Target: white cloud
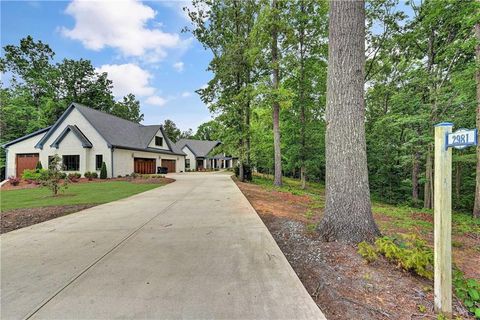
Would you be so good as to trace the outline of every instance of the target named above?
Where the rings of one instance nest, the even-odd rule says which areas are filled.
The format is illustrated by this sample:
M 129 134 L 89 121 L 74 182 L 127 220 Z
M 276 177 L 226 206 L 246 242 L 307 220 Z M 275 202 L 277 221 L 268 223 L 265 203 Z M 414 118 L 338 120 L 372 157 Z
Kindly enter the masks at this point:
M 184 63 L 182 62 L 177 62 L 173 64 L 173 68 L 178 72 L 182 72 L 184 69 Z
M 75 26 L 71 29 L 62 26 L 61 30 L 62 34 L 69 38 L 81 41 L 86 48 L 98 51 L 106 47 L 118 49 L 125 57 L 140 56 L 149 62 L 157 62 L 167 55 L 166 49 L 181 48 L 189 45 L 189 40 L 186 44 L 180 38 L 178 34 L 160 31 L 161 24 L 155 23 L 156 12 L 150 7 L 135 0 L 120 0 L 88 1 L 74 0 L 67 6 L 66 13 L 74 17 L 75 21 Z M 154 21 L 155 28 L 147 28 L 147 22 Z
M 167 103 L 167 99 L 164 98 L 157 95 L 153 95 L 155 96 L 151 96 L 146 99 L 145 102 L 147 104 L 158 106 L 163 106 Z
M 149 82 L 152 76 L 149 72 L 132 63 L 125 64 L 120 64 L 104 65 L 96 70 L 101 73 L 106 72 L 108 73 L 108 78 L 113 81 L 113 93 L 116 98 L 120 98 L 129 93 L 132 93 L 140 97 L 153 95 L 155 92 L 155 88 L 151 87 Z
M 186 91 L 181 94 L 181 96 L 184 98 L 189 97 L 193 94 L 190 92 Z

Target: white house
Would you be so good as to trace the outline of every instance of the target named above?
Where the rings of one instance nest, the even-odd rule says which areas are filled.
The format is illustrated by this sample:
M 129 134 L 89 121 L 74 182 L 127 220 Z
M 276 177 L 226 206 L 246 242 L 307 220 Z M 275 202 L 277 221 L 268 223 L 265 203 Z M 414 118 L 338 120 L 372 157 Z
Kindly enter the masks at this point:
M 190 139 L 180 139 L 176 144 L 177 148 L 186 154 L 185 159 L 185 170 L 201 170 L 213 168 L 213 169 L 230 168 L 236 165 L 237 158 L 229 157 L 224 154 L 215 154 L 215 149 L 222 143 L 218 141 L 200 140 Z
M 77 172 L 83 174 L 88 171 L 93 172 L 99 172 L 104 161 L 106 165 L 108 177 L 123 176 L 134 172 L 143 174 L 156 173 L 159 167 L 166 167 L 169 172 L 184 172 L 185 155 L 165 134 L 162 125 L 141 125 L 73 102 L 53 126 L 45 128 L 7 143 L 3 146 L 6 150 L 6 177 L 15 176 L 20 177 L 24 169 L 34 169 L 39 160 L 46 169 L 50 157 L 57 154 L 62 158 L 62 162 L 65 172 Z

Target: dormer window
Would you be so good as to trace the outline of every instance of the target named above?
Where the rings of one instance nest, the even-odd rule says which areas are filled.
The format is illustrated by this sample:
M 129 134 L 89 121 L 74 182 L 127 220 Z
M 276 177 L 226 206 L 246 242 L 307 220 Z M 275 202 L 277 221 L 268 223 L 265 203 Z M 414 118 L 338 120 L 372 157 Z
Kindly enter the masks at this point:
M 161 137 L 156 136 L 155 139 L 155 145 L 158 146 L 163 146 L 163 138 Z

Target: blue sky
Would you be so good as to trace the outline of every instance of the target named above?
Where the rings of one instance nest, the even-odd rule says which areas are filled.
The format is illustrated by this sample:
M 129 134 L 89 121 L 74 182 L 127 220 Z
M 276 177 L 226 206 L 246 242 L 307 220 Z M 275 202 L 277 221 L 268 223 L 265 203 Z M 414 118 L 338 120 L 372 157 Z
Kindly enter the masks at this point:
M 107 71 L 114 82 L 114 94 L 119 98 L 129 92 L 135 93 L 141 104 L 142 111 L 145 115 L 144 124 L 160 124 L 166 119 L 172 119 L 182 131 L 191 128 L 195 130 L 198 125 L 211 119 L 210 113 L 194 91 L 205 85 L 213 75 L 206 71 L 211 56 L 189 33 L 181 33 L 182 28 L 188 25 L 189 21 L 181 8 L 188 3 L 179 1 L 147 2 L 113 1 L 98 2 L 56 1 L 1 1 L 1 45 L 18 44 L 20 39 L 29 35 L 50 45 L 56 54 L 55 60 L 84 58 L 92 61 L 93 65 L 101 71 Z

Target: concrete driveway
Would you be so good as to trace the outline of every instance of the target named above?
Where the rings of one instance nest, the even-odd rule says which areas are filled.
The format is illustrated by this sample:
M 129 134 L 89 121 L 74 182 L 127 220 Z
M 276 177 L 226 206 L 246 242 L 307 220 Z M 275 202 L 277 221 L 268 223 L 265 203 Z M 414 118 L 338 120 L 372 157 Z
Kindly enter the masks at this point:
M 220 173 L 192 174 L 174 174 L 176 182 L 150 191 L 2 235 L 1 240 L 1 319 L 41 318 L 46 319 L 109 319 L 116 318 L 139 319 L 325 319 L 305 289 L 259 217 L 228 175 Z

